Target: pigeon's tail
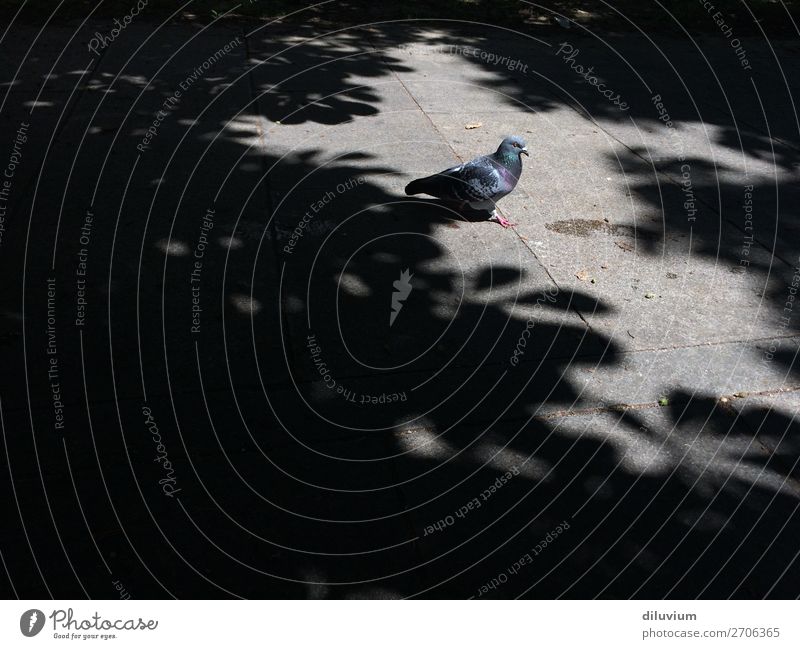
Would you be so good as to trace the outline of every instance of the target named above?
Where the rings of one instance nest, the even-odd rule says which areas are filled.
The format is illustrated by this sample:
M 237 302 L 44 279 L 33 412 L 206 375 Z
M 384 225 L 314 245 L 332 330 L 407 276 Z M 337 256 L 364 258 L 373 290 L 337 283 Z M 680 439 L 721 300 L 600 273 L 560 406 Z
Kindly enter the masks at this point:
M 415 180 L 408 184 L 405 189 L 405 193 L 408 195 L 414 195 L 423 193 L 427 193 L 430 177 Z
M 415 180 L 408 184 L 405 189 L 406 195 L 412 195 L 424 193 L 441 199 L 452 198 L 453 191 L 451 185 L 453 180 L 442 174 L 434 174 L 434 175 Z

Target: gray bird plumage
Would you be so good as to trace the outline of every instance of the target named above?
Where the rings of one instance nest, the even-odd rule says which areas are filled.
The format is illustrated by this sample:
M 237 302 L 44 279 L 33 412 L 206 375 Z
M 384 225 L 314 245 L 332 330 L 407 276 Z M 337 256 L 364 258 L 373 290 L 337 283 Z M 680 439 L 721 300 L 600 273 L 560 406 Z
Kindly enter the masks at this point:
M 517 136 L 509 136 L 504 139 L 495 153 L 476 158 L 466 163 L 452 167 L 434 175 L 412 181 L 405 189 L 407 195 L 414 195 L 424 193 L 448 201 L 453 201 L 462 205 L 467 204 L 473 209 L 484 210 L 492 210 L 492 218 L 505 226 L 509 223 L 494 212 L 495 203 L 514 190 L 522 171 L 521 154 L 529 155 L 524 140 Z

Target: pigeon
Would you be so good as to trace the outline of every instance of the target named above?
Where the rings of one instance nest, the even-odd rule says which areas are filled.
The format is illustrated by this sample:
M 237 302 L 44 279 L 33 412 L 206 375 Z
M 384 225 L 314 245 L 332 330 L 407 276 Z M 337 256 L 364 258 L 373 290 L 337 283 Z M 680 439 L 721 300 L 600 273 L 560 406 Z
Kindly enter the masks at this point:
M 458 203 L 460 210 L 467 204 L 473 209 L 480 210 L 491 210 L 492 214 L 489 220 L 497 222 L 505 228 L 513 225 L 495 210 L 496 203 L 514 190 L 522 171 L 521 154 L 529 155 L 524 140 L 518 136 L 509 136 L 503 140 L 495 153 L 476 158 L 466 163 L 452 167 L 434 175 L 412 181 L 405 188 L 406 195 L 427 194 L 446 201 Z

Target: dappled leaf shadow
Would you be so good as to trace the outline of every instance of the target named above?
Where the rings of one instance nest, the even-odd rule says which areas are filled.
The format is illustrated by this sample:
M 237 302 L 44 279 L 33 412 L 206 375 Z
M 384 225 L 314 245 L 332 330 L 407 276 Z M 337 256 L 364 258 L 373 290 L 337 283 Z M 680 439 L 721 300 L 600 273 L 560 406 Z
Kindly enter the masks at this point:
M 53 130 L 54 111 L 38 112 L 40 129 L 58 133 L 55 153 L 41 165 L 43 193 L 17 195 L 15 226 L 1 262 L 6 277 L 24 277 L 5 297 L 4 312 L 26 314 L 10 331 L 25 330 L 24 346 L 0 347 L 6 369 L 2 398 L 9 478 L 19 487 L 20 519 L 39 526 L 9 531 L 9 573 L 21 597 L 115 597 L 114 578 L 138 597 L 471 597 L 752 597 L 796 595 L 797 492 L 781 484 L 796 471 L 793 419 L 773 410 L 751 435 L 768 444 L 762 431 L 793 431 L 767 453 L 745 436 L 736 415 L 711 395 L 671 390 L 666 405 L 600 403 L 575 373 L 620 370 L 628 341 L 586 325 L 586 314 L 617 315 L 616 305 L 590 292 L 559 286 L 520 238 L 477 215 L 458 214 L 440 201 L 407 199 L 402 190 L 414 159 L 381 155 L 378 139 L 347 140 L 344 128 L 384 116 L 384 103 L 410 101 L 399 78 L 415 69 L 397 50 L 422 38 L 431 46 L 467 41 L 507 56 L 530 52 L 527 41 L 481 33 L 465 25 L 445 24 L 434 37 L 421 26 L 390 26 L 318 39 L 310 30 L 258 32 L 162 122 L 145 152 L 136 148 L 188 61 L 152 80 L 152 67 L 132 61 L 120 79 L 103 77 L 102 88 L 80 95 L 69 127 Z M 632 241 L 644 259 L 685 252 L 690 235 L 693 254 L 739 265 L 742 230 L 710 211 L 689 222 L 680 185 L 656 177 L 636 149 L 619 161 L 635 179 L 631 190 L 663 218 L 660 228 L 649 223 L 598 225 Z M 471 58 L 476 81 L 538 111 L 555 110 L 567 101 L 534 79 Z M 54 428 L 47 342 L 42 333 L 53 308 L 58 312 L 58 358 L 68 429 Z M 566 521 L 570 526 L 516 576 L 487 592 L 483 589 Z M 90 245 L 86 322 L 76 326 L 76 259 Z M 581 98 L 593 115 L 612 116 L 607 105 L 589 92 Z M 553 77 L 571 83 L 562 62 L 538 54 Z M 697 175 L 725 168 L 699 155 L 688 160 Z M 96 216 L 89 244 L 80 239 L 88 204 Z M 754 157 L 765 157 L 764 138 L 747 138 Z M 217 50 L 216 41 L 186 55 L 191 62 Z M 57 302 L 47 304 L 48 277 L 57 275 Z M 765 296 L 775 307 L 785 294 L 780 285 Z M 63 218 L 53 268 L 50 264 L 59 215 Z M 773 362 L 797 369 L 783 350 Z M 769 267 L 754 259 L 749 272 L 764 274 Z M 92 128 L 97 113 L 115 128 Z M 27 213 L 36 242 L 26 248 Z M 139 31 L 115 45 L 134 48 Z M 723 183 L 723 201 L 741 188 Z

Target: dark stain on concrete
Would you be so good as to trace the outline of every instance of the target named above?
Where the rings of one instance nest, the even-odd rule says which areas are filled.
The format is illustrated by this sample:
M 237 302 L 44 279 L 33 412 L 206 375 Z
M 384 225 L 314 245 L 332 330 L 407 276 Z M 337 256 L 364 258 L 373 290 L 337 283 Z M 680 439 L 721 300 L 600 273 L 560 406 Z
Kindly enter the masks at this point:
M 595 233 L 628 237 L 633 238 L 652 238 L 652 234 L 641 230 L 637 232 L 636 228 L 626 225 L 612 224 L 606 221 L 600 220 L 578 219 L 570 219 L 545 224 L 546 228 L 557 233 L 582 237 L 588 237 Z

